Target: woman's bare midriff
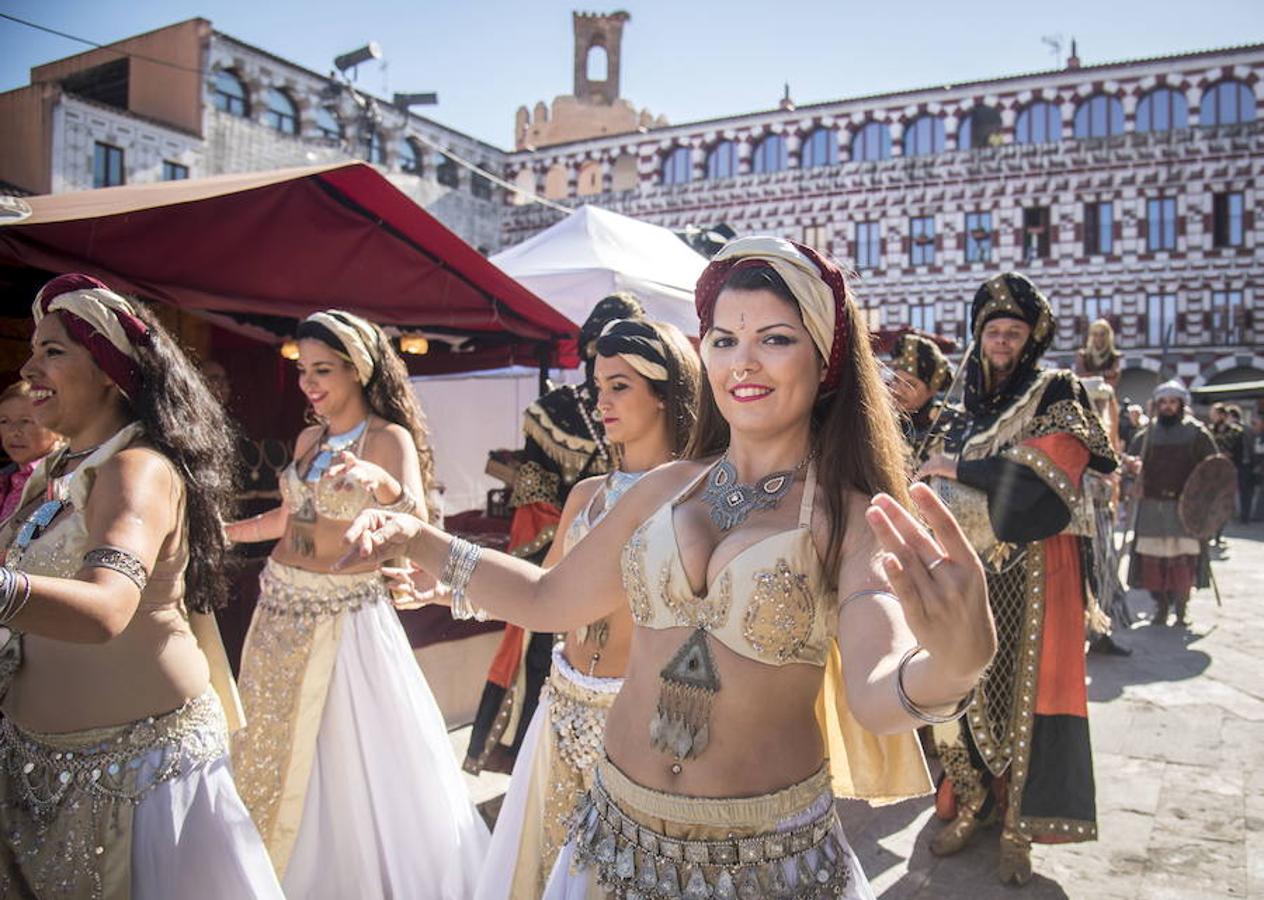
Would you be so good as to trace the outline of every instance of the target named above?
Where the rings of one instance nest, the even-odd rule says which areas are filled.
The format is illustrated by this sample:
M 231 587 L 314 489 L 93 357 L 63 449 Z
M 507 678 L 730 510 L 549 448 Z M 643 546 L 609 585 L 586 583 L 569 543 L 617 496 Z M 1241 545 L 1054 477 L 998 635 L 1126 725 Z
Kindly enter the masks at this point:
M 660 686 L 659 673 L 689 636 L 688 628 L 657 630 L 636 628 L 632 640 L 631 661 L 623 687 L 607 717 L 606 750 L 613 763 L 634 781 L 646 787 L 686 796 L 713 797 L 755 796 L 772 792 L 806 779 L 818 771 L 824 758 L 824 748 L 815 714 L 815 703 L 822 684 L 823 669 L 801 663 L 775 667 L 748 660 L 709 638 L 721 685 L 712 702 L 709 725 L 710 743 L 699 758 L 682 760 L 680 774 L 671 771 L 675 758 L 653 747 L 649 738 L 649 724 L 657 708 Z
M 342 539 L 351 523 L 320 517 L 310 525 L 296 525 L 292 520 L 287 524 L 285 533 L 272 551 L 270 558 L 277 563 L 312 572 L 333 573 L 335 564 L 348 552 Z M 292 537 L 296 529 L 302 529 L 305 535 L 312 536 L 314 552 L 310 555 L 294 551 Z M 375 570 L 378 564 L 356 562 L 337 572 L 337 574 L 356 574 Z
M 127 723 L 172 711 L 205 691 L 210 679 L 207 662 L 182 613 L 170 606 L 138 610 L 124 632 L 105 644 L 74 643 L 26 635 L 23 640 L 23 663 L 4 700 L 3 713 L 24 729 L 42 733 L 63 733 Z
M 587 640 L 580 640 L 578 631 L 567 632 L 564 640 L 563 654 L 567 662 L 576 670 L 585 674 L 606 678 L 618 678 L 623 676 L 627 668 L 634 624 L 630 613 L 626 608 L 622 608 L 589 625 Z M 593 632 L 604 623 L 608 631 L 605 645 L 599 647 Z

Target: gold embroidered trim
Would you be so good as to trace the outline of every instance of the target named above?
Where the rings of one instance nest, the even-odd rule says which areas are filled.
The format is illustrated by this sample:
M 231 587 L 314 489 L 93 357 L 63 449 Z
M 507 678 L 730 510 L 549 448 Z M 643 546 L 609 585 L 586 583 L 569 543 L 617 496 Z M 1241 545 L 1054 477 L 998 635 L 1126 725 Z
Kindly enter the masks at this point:
M 1024 816 L 1018 818 L 1015 824 L 1016 830 L 1029 839 L 1047 836 L 1056 836 L 1060 842 L 1082 842 L 1098 840 L 1096 823 L 1091 821 L 1050 817 L 1030 817 Z
M 1049 488 L 1055 492 L 1068 508 L 1073 511 L 1081 504 L 1082 498 L 1071 480 L 1045 453 L 1032 447 L 1021 445 L 1008 448 L 1001 453 L 1002 457 L 1026 467 L 1039 477 Z
M 1011 710 L 1005 733 L 999 740 L 993 740 L 986 705 L 995 671 L 995 661 L 982 678 L 965 718 L 984 762 L 996 776 L 1011 769 L 1010 786 L 1011 809 L 1016 813 L 1027 775 L 1043 627 L 1045 573 L 1043 544 L 1036 542 L 1027 546 L 1022 563 L 1025 567 L 1025 611 L 1019 636 L 1013 675 Z
M 509 506 L 516 508 L 538 502 L 555 505 L 559 505 L 560 489 L 560 475 L 554 472 L 550 472 L 537 462 L 529 460 L 517 469 Z
M 1064 399 L 1052 403 L 1043 414 L 1034 416 L 1023 429 L 1020 440 L 1035 438 L 1057 433 L 1068 433 L 1081 441 L 1093 455 L 1112 460 L 1118 459 L 1098 416 L 1094 413 L 1090 414 L 1074 399 Z
M 743 619 L 743 634 L 752 647 L 763 657 L 773 659 L 779 664 L 798 658 L 811 637 L 812 627 L 815 620 L 815 604 L 808 589 L 806 576 L 792 570 L 784 559 L 778 559 L 774 569 L 758 571 L 754 576 L 755 587 Z
M 1043 370 L 1038 373 L 1031 386 L 1004 411 L 996 419 L 988 428 L 970 436 L 961 450 L 959 458 L 973 460 L 993 455 L 996 447 L 1015 442 L 1021 434 L 1022 427 L 1032 418 L 1032 414 L 1042 398 L 1044 391 L 1058 374 L 1059 370 Z
M 548 456 L 559 464 L 563 470 L 565 483 L 571 483 L 587 465 L 590 469 L 589 474 L 601 474 L 609 467 L 601 457 L 599 445 L 596 440 L 571 434 L 556 426 L 542 408 L 534 404 L 526 410 L 523 420 L 523 431 L 526 436 L 535 441 Z
M 731 607 L 732 591 L 731 571 L 725 570 L 713 592 L 701 597 L 694 595 L 686 584 L 683 594 L 675 594 L 669 589 L 672 573 L 670 562 L 665 562 L 660 573 L 659 586 L 659 595 L 674 617 L 676 624 L 711 630 L 723 627 L 727 621 Z
M 653 619 L 653 609 L 648 590 L 646 570 L 646 545 L 644 531 L 649 521 L 639 526 L 623 549 L 620 562 L 622 583 L 629 602 L 634 620 L 640 625 L 644 625 Z
M 556 525 L 550 525 L 541 530 L 531 541 L 510 551 L 511 555 L 521 558 L 527 558 L 534 555 L 549 546 L 552 542 L 556 534 Z

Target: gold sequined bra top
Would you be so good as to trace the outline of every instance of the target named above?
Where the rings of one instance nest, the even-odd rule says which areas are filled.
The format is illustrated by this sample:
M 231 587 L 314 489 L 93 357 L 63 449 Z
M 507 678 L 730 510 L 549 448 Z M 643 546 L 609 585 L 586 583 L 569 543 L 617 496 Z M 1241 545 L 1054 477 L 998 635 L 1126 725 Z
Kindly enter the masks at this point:
M 634 532 L 621 557 L 622 580 L 637 625 L 661 630 L 679 626 L 702 628 L 732 651 L 753 660 L 774 666 L 797 663 L 825 666 L 837 618 L 837 594 L 829 586 L 823 566 L 815 547 L 810 527 L 816 483 L 815 463 L 808 465 L 797 528 L 768 535 L 737 553 L 711 580 L 701 597 L 693 592 L 681 560 L 673 520 L 674 508 L 700 484 L 709 469 L 658 510 Z
M 332 452 L 349 448 L 354 444 L 354 452 L 358 457 L 362 452 L 367 428 L 354 434 L 354 440 L 345 446 L 335 446 L 331 449 L 318 442 L 315 458 L 308 465 L 306 478 L 299 474 L 297 458 L 282 472 L 278 486 L 286 506 L 301 521 L 314 521 L 317 516 L 336 521 L 353 521 L 362 510 L 379 506 L 371 492 L 358 483 L 340 484 L 341 480 L 321 477 L 331 461 Z

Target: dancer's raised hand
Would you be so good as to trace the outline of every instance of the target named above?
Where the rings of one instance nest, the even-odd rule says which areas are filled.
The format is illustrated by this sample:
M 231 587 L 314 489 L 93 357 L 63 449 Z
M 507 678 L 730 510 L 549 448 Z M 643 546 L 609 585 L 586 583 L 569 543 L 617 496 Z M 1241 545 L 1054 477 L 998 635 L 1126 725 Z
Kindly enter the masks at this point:
M 334 565 L 335 570 L 372 562 L 380 565 L 387 560 L 408 555 L 408 545 L 423 527 L 422 521 L 414 516 L 377 509 L 368 509 L 361 512 L 344 533 L 343 540 L 348 552 Z
M 865 517 L 886 556 L 883 563 L 886 574 L 902 606 L 906 621 L 918 643 L 925 648 L 938 670 L 953 680 L 973 681 L 990 662 L 996 648 L 995 629 L 987 597 L 986 577 L 980 560 L 967 541 L 956 520 L 931 488 L 923 484 L 914 484 L 910 494 L 930 528 L 929 532 L 905 509 L 887 494 L 875 495 Z

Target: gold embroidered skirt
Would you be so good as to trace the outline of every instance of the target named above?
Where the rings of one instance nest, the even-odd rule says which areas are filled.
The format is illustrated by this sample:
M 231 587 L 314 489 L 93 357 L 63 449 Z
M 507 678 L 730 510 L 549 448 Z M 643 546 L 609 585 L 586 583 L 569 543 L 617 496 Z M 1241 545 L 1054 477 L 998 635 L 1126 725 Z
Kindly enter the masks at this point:
M 57 734 L 30 733 L 6 719 L 0 720 L 0 897 L 64 897 L 123 900 L 132 896 L 133 821 L 137 808 L 155 789 L 220 758 L 228 752 L 228 737 L 223 710 L 216 694 L 210 689 L 172 712 L 121 725 Z
M 637 785 L 606 759 L 599 763 L 591 791 L 577 814 L 571 834 L 570 875 L 589 873 L 592 895 L 631 900 L 780 897 L 811 900 L 869 896 L 835 811 L 828 768 L 776 793 L 750 798 L 697 798 L 669 794 Z M 559 866 L 546 897 L 566 875 Z M 558 884 L 559 895 L 568 889 Z
M 315 749 L 345 614 L 390 599 L 379 572 L 342 575 L 308 571 L 269 560 L 260 576 L 260 595 L 243 650 L 239 687 L 247 725 L 233 736 L 232 757 L 238 789 L 269 851 L 278 874 L 284 874 L 299 830 Z

